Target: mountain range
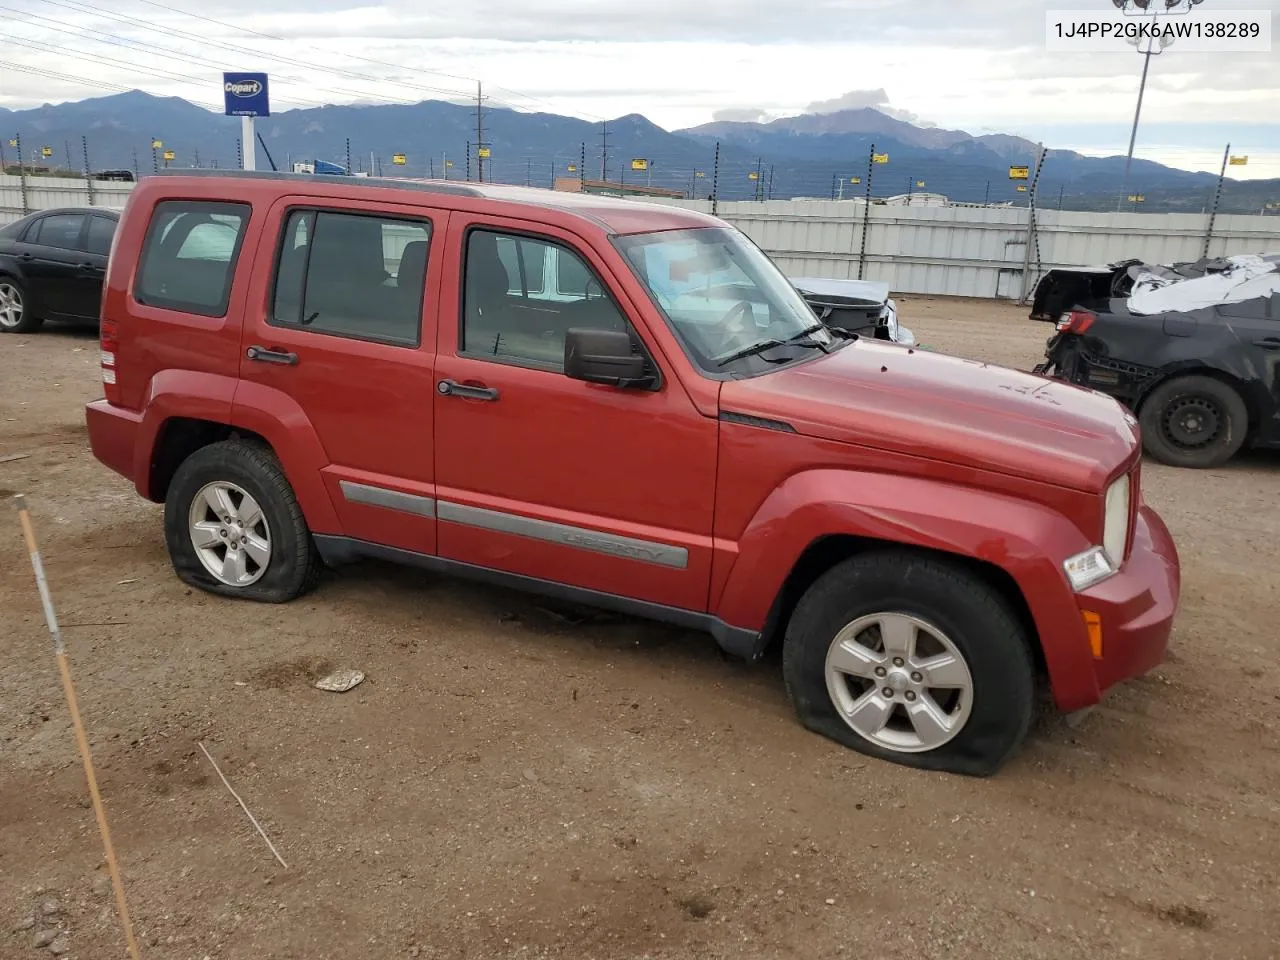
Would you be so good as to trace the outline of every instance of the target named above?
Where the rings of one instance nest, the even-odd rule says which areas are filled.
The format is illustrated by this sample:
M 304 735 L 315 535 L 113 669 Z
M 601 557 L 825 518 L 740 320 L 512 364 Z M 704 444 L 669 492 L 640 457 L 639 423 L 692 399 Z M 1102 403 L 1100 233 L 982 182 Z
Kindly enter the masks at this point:
M 416 104 L 333 105 L 287 111 L 257 120 L 259 168 L 318 158 L 381 175 L 476 177 L 475 144 L 481 137 L 491 156 L 483 161 L 484 180 L 549 186 L 556 175 L 643 182 L 708 197 L 715 182 L 721 199 L 864 196 L 870 166 L 872 195 L 876 198 L 922 190 L 944 194 L 956 201 L 1026 204 L 1028 196 L 1009 177 L 1010 165 L 1034 165 L 1038 146 L 1023 138 L 917 126 L 871 108 L 805 114 L 764 122 L 716 122 L 669 132 L 635 113 L 600 124 L 565 116 L 484 106 L 478 120 L 474 105 L 430 99 Z M 176 155 L 170 166 L 237 166 L 240 122 L 175 97 L 159 97 L 137 91 L 16 111 L 0 109 L 0 140 L 10 164 L 15 160 L 9 138 L 21 137 L 26 161 L 83 169 L 82 138 L 93 170 L 133 168 L 143 173 L 164 160 L 150 146 L 155 138 Z M 1124 194 L 1142 194 L 1142 206 L 1123 203 L 1128 210 L 1200 212 L 1212 203 L 1218 175 L 1189 172 L 1135 158 L 1125 187 L 1123 156 L 1100 158 L 1049 148 L 1038 185 L 1039 206 L 1072 209 L 1116 209 Z M 1225 179 L 1220 212 L 1257 213 L 1266 203 L 1280 201 L 1280 180 Z M 871 149 L 889 155 L 889 163 L 869 165 Z M 632 169 L 632 159 L 648 160 L 644 171 Z M 50 159 L 38 158 L 45 145 L 53 149 Z M 393 165 L 394 154 L 404 154 L 405 165 Z

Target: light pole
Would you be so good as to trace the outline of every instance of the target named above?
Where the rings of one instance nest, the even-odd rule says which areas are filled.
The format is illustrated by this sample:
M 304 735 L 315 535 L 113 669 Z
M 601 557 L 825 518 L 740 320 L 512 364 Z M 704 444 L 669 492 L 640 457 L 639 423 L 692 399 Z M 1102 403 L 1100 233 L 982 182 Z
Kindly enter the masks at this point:
M 1117 205 L 1118 211 L 1127 193 L 1131 167 L 1136 141 L 1136 137 L 1150 64 L 1151 56 L 1161 54 L 1173 41 L 1173 37 L 1162 34 L 1158 39 L 1154 37 L 1126 37 L 1126 41 L 1134 46 L 1136 51 L 1143 55 L 1143 66 L 1126 158 L 1123 185 Z M 1114 6 L 1125 14 L 1137 16 L 1149 17 L 1154 25 L 1161 13 L 1168 15 L 1188 12 L 1204 0 L 1112 0 Z M 1180 5 L 1186 7 L 1179 12 Z M 1156 8 L 1163 5 L 1163 11 Z

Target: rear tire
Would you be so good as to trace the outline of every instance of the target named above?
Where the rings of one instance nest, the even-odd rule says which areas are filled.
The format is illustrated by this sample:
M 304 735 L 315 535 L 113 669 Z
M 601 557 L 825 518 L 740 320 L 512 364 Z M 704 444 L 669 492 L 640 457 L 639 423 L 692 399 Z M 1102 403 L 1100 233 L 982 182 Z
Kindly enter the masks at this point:
M 1035 682 L 1027 635 L 1004 599 L 995 590 L 945 559 L 902 551 L 885 551 L 855 556 L 840 563 L 818 578 L 801 598 L 788 625 L 782 654 L 787 692 L 804 726 L 861 753 L 910 767 L 983 777 L 997 772 L 1024 740 L 1035 708 Z
M 288 602 L 313 588 L 322 566 L 298 501 L 275 455 L 265 446 L 230 439 L 202 447 L 181 463 L 174 475 L 165 498 L 165 536 L 174 570 L 185 583 L 215 594 L 272 603 Z
M 1209 468 L 1219 466 L 1233 457 L 1245 442 L 1248 428 L 1248 413 L 1244 401 L 1235 389 L 1215 378 L 1201 375 L 1188 375 L 1169 380 L 1158 385 L 1141 405 L 1139 417 L 1145 452 L 1156 460 L 1169 465 L 1192 468 Z
M 6 275 L 0 275 L 0 333 L 14 333 L 21 334 L 34 332 L 42 326 L 43 319 L 35 314 L 33 304 L 24 287 L 17 279 Z

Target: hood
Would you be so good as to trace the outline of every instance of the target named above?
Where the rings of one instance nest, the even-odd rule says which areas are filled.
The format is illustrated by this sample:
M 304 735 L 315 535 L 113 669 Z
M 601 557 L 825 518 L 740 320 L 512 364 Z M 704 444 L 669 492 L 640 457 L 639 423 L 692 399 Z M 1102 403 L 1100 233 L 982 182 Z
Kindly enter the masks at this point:
M 791 283 L 808 300 L 836 306 L 851 305 L 877 306 L 885 303 L 889 297 L 890 289 L 888 284 L 874 281 L 846 280 L 801 277 L 791 279 Z
M 1093 492 L 1101 491 L 1109 479 L 1138 452 L 1137 422 L 1117 401 L 1098 392 L 1016 370 L 869 339 L 859 339 L 826 356 L 750 379 L 724 382 L 720 395 L 721 409 L 788 421 L 800 433 Z

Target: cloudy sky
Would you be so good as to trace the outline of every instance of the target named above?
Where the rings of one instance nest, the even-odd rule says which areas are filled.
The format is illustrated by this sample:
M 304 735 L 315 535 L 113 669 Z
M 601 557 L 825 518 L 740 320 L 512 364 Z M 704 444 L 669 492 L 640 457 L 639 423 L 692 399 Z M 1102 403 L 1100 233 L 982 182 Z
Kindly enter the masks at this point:
M 981 133 L 1011 133 L 1100 156 L 1125 152 L 1143 60 L 1134 51 L 1099 53 L 1046 50 L 1046 9 L 1111 10 L 1111 0 L 812 0 L 749 4 L 736 0 L 649 0 L 645 4 L 584 0 L 491 0 L 482 4 L 425 4 L 414 0 L 119 0 L 0 0 L 6 35 L 0 73 L 0 105 L 14 109 L 138 88 L 220 108 L 220 70 L 262 70 L 271 74 L 273 110 L 331 102 L 409 102 L 435 97 L 473 95 L 477 77 L 494 103 L 602 120 L 638 111 L 669 130 L 721 118 L 769 117 L 858 105 L 873 106 L 906 120 Z M 1225 143 L 1250 157 L 1249 167 L 1232 167 L 1233 176 L 1280 176 L 1280 45 L 1267 54 L 1189 53 L 1176 43 L 1152 61 L 1136 155 L 1187 168 L 1217 170 Z M 1274 10 L 1277 0 L 1209 0 L 1199 9 Z

